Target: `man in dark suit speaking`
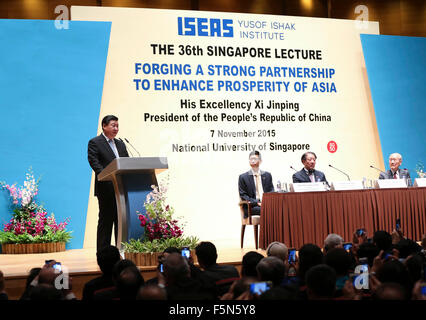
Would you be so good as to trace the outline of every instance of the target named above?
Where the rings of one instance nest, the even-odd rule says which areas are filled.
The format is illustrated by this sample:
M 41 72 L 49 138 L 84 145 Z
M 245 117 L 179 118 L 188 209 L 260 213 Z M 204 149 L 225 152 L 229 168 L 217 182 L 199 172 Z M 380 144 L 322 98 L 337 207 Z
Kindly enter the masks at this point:
M 88 144 L 88 160 L 91 167 L 95 173 L 95 195 L 98 199 L 99 207 L 99 214 L 97 232 L 97 251 L 109 245 L 111 241 L 112 227 L 114 223 L 116 243 L 117 241 L 118 224 L 117 213 L 117 209 L 114 190 L 112 182 L 108 181 L 98 181 L 98 176 L 107 165 L 116 158 L 129 156 L 124 143 L 115 138 L 119 130 L 118 125 L 118 118 L 112 115 L 107 115 L 102 120 L 102 128 L 103 132 L 98 136 L 90 140 Z
M 305 167 L 303 169 L 293 174 L 292 178 L 294 183 L 317 182 L 327 182 L 326 178 L 324 173 L 315 169 L 315 166 L 317 157 L 315 153 L 311 152 L 307 152 L 302 155 L 301 161 Z
M 380 173 L 379 179 L 410 179 L 410 175 L 408 169 L 400 169 L 400 165 L 402 164 L 402 156 L 398 153 L 394 153 L 389 156 L 389 165 L 390 169 L 388 171 Z
M 261 171 L 259 168 L 261 161 L 261 156 L 259 151 L 252 151 L 249 156 L 249 163 L 252 169 L 240 175 L 238 183 L 239 189 L 240 198 L 243 200 L 249 201 L 252 208 L 251 213 L 253 215 L 260 215 L 260 211 L 261 201 L 263 193 L 274 192 L 274 189 L 272 181 L 272 177 L 270 173 L 265 171 Z M 244 209 L 245 217 L 247 217 L 247 207 L 245 204 Z

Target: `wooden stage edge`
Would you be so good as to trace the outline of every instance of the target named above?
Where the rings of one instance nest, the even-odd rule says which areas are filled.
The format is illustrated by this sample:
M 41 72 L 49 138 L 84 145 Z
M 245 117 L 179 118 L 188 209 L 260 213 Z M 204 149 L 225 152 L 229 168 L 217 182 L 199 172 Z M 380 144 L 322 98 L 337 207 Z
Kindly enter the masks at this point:
M 18 300 L 24 291 L 27 277 L 30 270 L 36 267 L 43 267 L 45 260 L 54 259 L 67 268 L 71 279 L 72 290 L 79 300 L 82 296 L 82 291 L 85 283 L 94 278 L 99 276 L 101 272 L 97 264 L 95 247 L 86 249 L 74 249 L 61 252 L 41 254 L 28 254 L 12 255 L 0 254 L 0 270 L 3 272 L 5 280 L 5 288 L 10 300 Z M 228 247 L 226 240 L 222 244 L 214 242 L 217 248 L 219 264 L 232 264 L 241 272 L 241 262 L 244 255 L 250 251 L 256 251 L 254 246 L 250 248 L 248 239 L 246 239 L 247 248 L 233 247 Z M 156 276 L 156 266 L 140 267 L 140 268 L 145 281 L 150 279 Z M 258 252 L 266 256 L 265 250 L 259 249 Z

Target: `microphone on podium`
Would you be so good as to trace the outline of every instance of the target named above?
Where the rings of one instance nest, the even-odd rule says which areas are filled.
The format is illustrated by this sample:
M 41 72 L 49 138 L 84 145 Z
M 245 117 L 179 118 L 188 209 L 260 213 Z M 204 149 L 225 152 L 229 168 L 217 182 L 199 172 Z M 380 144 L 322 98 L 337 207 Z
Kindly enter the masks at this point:
M 329 163 L 329 167 L 330 167 L 342 173 L 347 176 L 347 177 L 350 182 L 350 178 L 348 174 L 347 174 L 341 170 L 335 167 L 330 164 Z
M 137 149 L 131 144 L 127 138 L 124 138 L 125 141 L 136 151 L 139 156 L 140 158 L 141 156 Z
M 125 141 L 121 138 L 117 138 L 122 142 L 124 142 L 122 143 L 126 145 Z M 128 150 L 131 156 L 132 158 L 133 156 L 133 155 L 131 151 L 129 150 L 131 149 Z
M 295 172 L 299 172 L 291 166 L 289 167 L 294 170 Z
M 376 169 L 378 171 L 386 175 L 386 172 L 383 171 L 378 168 L 371 165 L 370 164 L 370 168 Z

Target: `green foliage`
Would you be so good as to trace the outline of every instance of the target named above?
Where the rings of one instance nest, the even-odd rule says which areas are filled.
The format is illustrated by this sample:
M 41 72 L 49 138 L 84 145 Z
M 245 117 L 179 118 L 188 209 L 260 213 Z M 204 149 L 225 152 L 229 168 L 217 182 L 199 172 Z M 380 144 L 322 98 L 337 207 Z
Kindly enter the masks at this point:
M 13 232 L 8 232 L 0 231 L 0 243 L 4 244 L 8 244 L 12 243 L 17 244 L 40 243 L 44 243 L 63 242 L 67 243 L 72 237 L 71 235 L 72 231 L 59 230 L 55 232 L 46 227 L 46 233 L 42 235 L 35 235 L 35 236 L 25 233 L 17 235 Z
M 144 241 L 140 239 L 131 239 L 126 243 L 122 243 L 123 248 L 125 252 L 132 253 L 162 252 L 169 247 L 174 247 L 178 248 L 189 247 L 190 250 L 194 250 L 200 240 L 196 237 L 174 237 L 176 238 L 160 239 L 155 239 L 151 241 L 147 240 Z

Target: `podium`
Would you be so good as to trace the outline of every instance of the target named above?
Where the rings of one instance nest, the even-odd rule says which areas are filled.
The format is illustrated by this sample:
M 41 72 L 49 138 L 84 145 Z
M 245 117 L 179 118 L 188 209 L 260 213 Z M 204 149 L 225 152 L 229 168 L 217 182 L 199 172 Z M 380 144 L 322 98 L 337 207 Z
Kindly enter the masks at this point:
M 156 174 L 168 169 L 167 157 L 124 157 L 114 159 L 98 176 L 98 181 L 112 181 L 114 188 L 117 207 L 118 222 L 117 239 L 117 248 L 121 250 L 121 243 L 126 242 L 132 238 L 137 239 L 141 237 L 143 233 L 143 229 L 141 226 L 136 212 L 145 212 L 144 204 L 146 197 L 152 190 L 151 185 L 157 185 Z

